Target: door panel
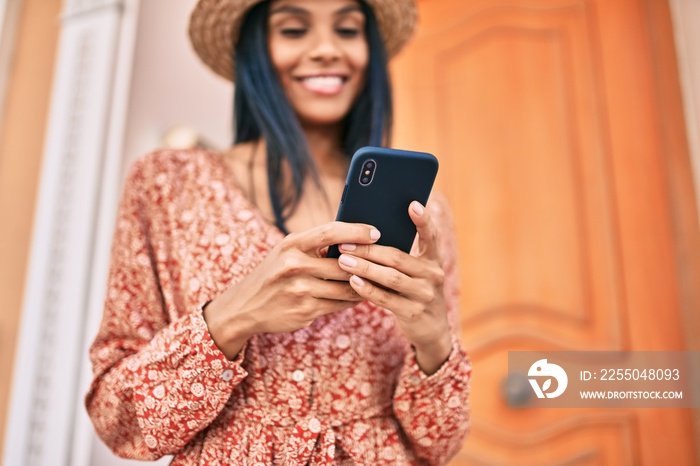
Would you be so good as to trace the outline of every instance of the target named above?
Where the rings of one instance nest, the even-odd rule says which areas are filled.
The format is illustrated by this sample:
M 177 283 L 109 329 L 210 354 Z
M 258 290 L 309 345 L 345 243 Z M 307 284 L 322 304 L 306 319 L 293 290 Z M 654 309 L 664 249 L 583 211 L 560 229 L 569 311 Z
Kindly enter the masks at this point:
M 675 255 L 679 245 L 674 237 L 673 204 L 668 192 L 663 127 L 655 86 L 664 78 L 653 65 L 652 30 L 669 32 L 667 17 L 643 0 L 543 0 L 511 1 L 419 0 L 420 32 L 392 65 L 396 97 L 395 146 L 434 152 L 442 163 L 437 185 L 451 201 L 458 236 L 462 300 L 462 338 L 474 361 L 472 435 L 453 465 L 621 465 L 694 464 L 690 410 L 570 409 L 508 409 L 500 388 L 507 372 L 507 351 L 518 350 L 686 350 Z M 682 121 L 682 114 L 664 115 Z

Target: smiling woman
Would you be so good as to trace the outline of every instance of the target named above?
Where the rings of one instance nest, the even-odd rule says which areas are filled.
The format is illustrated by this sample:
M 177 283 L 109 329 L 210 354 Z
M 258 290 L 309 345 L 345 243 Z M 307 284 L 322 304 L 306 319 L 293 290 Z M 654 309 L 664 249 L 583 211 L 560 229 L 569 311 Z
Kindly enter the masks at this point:
M 85 402 L 98 434 L 115 453 L 128 458 L 152 459 L 173 453 L 175 465 L 216 464 L 443 464 L 457 452 L 469 428 L 470 363 L 458 339 L 455 247 L 448 208 L 439 196 L 425 208 L 415 201 L 406 207 L 419 235 L 411 254 L 376 243 L 382 233 L 371 225 L 333 222 L 334 207 L 339 204 L 351 154 L 362 145 L 388 143 L 391 121 L 391 95 L 386 60 L 408 40 L 416 16 L 413 0 L 200 0 L 191 17 L 190 34 L 196 51 L 214 71 L 236 82 L 235 106 L 236 142 L 223 154 L 201 150 L 160 150 L 138 160 L 127 180 L 117 222 L 104 317 L 90 354 L 95 376 Z M 342 244 L 339 259 L 325 257 L 329 245 Z
M 253 186 L 241 181 L 253 199 L 261 199 L 268 217 L 283 231 L 305 230 L 318 222 L 317 212 L 322 212 L 326 220 L 333 220 L 332 206 L 338 205 L 348 162 L 347 156 L 363 145 L 380 145 L 389 139 L 392 119 L 391 93 L 386 65 L 386 54 L 374 15 L 366 5 L 353 2 L 321 2 L 319 13 L 312 16 L 308 1 L 292 5 L 288 2 L 276 2 L 272 11 L 267 1 L 254 6 L 247 15 L 236 50 L 237 69 L 235 98 L 236 112 L 236 144 L 258 141 L 263 134 L 267 155 L 267 174 L 258 177 L 259 192 L 252 192 Z M 307 206 L 299 206 L 306 176 L 310 172 L 308 190 L 322 189 L 325 195 L 306 197 Z M 319 141 L 333 141 L 316 154 L 316 160 L 312 162 L 308 144 Z M 293 189 L 285 185 L 281 164 L 286 161 Z M 244 159 L 238 154 L 226 160 L 234 162 L 233 173 L 246 171 L 248 167 L 235 167 L 235 161 Z M 316 169 L 322 163 L 331 176 L 318 179 Z M 300 212 L 292 218 L 285 218 L 284 210 Z M 251 148 L 241 144 L 233 151 Z

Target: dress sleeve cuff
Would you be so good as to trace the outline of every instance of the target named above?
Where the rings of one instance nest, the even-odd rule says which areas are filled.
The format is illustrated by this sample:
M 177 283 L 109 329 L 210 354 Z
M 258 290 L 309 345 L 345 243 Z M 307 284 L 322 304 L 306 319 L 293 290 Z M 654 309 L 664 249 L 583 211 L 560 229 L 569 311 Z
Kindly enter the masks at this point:
M 189 316 L 190 324 L 192 328 L 192 335 L 193 353 L 201 355 L 200 367 L 205 368 L 205 371 L 209 372 L 213 380 L 219 380 L 220 388 L 238 385 L 248 374 L 242 365 L 245 358 L 247 342 L 233 360 L 229 360 L 217 346 L 210 334 L 202 313 L 203 306 L 200 306 L 197 312 L 193 313 Z
M 468 357 L 458 341 L 453 341 L 452 351 L 446 360 L 435 373 L 428 375 L 420 368 L 416 360 L 414 351 L 410 351 L 406 354 L 403 368 L 399 376 L 397 388 L 395 392 L 395 398 L 399 399 L 404 397 L 425 396 L 433 395 L 438 397 L 445 387 L 449 385 L 451 393 L 455 388 L 467 388 L 471 374 L 471 365 Z

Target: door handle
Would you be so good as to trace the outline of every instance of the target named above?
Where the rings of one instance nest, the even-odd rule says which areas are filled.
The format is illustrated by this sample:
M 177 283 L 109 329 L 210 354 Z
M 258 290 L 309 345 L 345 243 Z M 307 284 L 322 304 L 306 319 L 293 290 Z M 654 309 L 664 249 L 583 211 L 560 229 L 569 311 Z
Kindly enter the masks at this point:
M 533 394 L 532 388 L 526 375 L 521 373 L 510 373 L 502 379 L 501 386 L 501 390 L 502 396 L 507 405 L 513 407 L 524 407 L 530 404 Z

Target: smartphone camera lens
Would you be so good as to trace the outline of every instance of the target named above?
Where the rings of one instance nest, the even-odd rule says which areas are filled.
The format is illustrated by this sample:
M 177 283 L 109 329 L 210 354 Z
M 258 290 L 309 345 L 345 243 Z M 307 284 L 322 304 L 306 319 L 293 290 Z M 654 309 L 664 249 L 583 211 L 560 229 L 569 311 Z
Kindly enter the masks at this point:
M 372 181 L 374 177 L 376 170 L 376 162 L 373 160 L 365 161 L 362 167 L 359 179 L 361 186 L 368 186 Z

